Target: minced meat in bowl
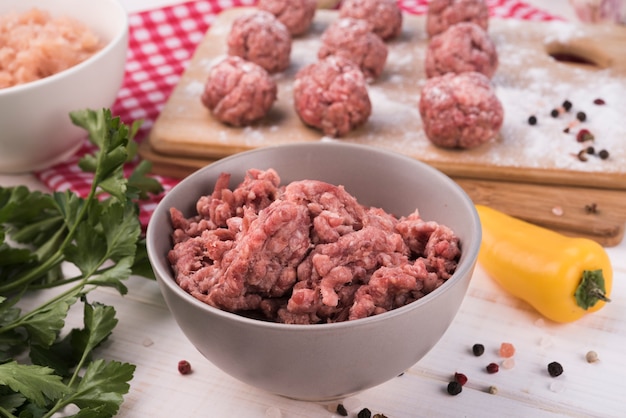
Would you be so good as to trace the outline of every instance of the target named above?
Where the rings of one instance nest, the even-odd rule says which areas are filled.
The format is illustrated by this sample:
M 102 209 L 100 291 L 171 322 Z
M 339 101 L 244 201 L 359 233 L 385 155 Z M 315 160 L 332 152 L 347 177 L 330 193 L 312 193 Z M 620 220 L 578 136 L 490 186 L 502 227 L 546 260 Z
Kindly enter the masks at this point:
M 358 392 L 391 379 L 412 366 L 437 343 L 456 315 L 473 271 L 480 242 L 480 225 L 471 200 L 451 179 L 424 163 L 383 149 L 332 141 L 267 147 L 227 157 L 189 176 L 164 197 L 149 222 L 147 240 L 149 256 L 167 305 L 188 339 L 205 357 L 233 377 L 273 393 L 304 400 L 328 400 Z M 215 259 L 233 266 L 233 280 L 212 295 L 209 290 L 215 267 L 196 256 L 202 245 L 214 252 Z M 397 226 L 405 224 L 405 230 L 418 227 L 425 235 L 440 234 L 439 244 L 424 253 L 425 241 L 405 242 Z M 373 265 L 405 273 L 381 275 L 380 283 L 394 281 L 401 284 L 391 298 L 390 287 L 366 288 L 363 283 L 372 283 Z M 185 290 L 175 281 L 181 270 L 196 268 L 209 280 L 186 279 Z M 369 295 L 352 321 L 346 305 L 359 292 Z M 265 216 L 272 222 L 237 241 L 235 231 L 248 231 L 251 224 Z M 208 220 L 197 222 L 198 210 L 213 213 L 221 228 L 206 228 Z M 298 283 L 293 278 L 314 270 L 334 273 L 317 281 L 308 278 Z M 296 302 L 311 309 L 294 313 L 288 311 L 289 298 L 301 293 Z M 234 203 L 243 196 L 258 197 L 255 210 Z M 184 244 L 194 235 L 207 237 L 203 244 Z M 337 243 L 351 236 L 357 247 Z M 183 244 L 170 263 L 175 241 Z M 260 320 L 248 315 L 250 308 L 263 314 Z M 252 248 L 263 249 L 256 257 L 246 258 Z M 239 184 L 260 187 L 235 190 Z M 291 216 L 301 221 L 280 223 Z M 236 272 L 256 272 L 253 278 Z M 415 273 L 417 259 L 422 272 Z M 280 257 L 266 256 L 274 250 Z M 369 248 L 358 240 L 372 242 Z M 413 285 L 422 279 L 420 290 Z
M 438 288 L 454 273 L 461 251 L 458 238 L 450 228 L 433 221 L 424 220 L 417 209 L 409 215 L 398 218 L 378 207 L 365 207 L 341 185 L 308 179 L 281 185 L 280 175 L 273 169 L 263 170 L 251 169 L 246 172 L 243 182 L 233 189 L 229 188 L 230 173 L 221 173 L 211 194 L 202 196 L 196 202 L 196 215 L 187 218 L 176 208 L 170 208 L 174 246 L 168 254 L 178 284 L 195 297 L 217 308 L 237 313 L 260 313 L 269 320 L 293 324 L 328 323 L 359 319 L 386 312 L 417 300 Z

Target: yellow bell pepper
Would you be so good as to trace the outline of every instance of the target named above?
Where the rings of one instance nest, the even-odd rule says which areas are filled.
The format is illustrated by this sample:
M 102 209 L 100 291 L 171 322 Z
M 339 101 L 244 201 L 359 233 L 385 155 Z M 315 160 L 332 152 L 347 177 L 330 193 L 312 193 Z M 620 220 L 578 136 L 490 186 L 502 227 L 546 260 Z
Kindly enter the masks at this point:
M 524 221 L 483 205 L 476 205 L 482 225 L 483 235 L 478 261 L 487 274 L 511 294 L 527 302 L 546 318 L 562 323 L 574 321 L 591 312 L 599 311 L 610 300 L 613 272 L 609 257 L 601 245 L 590 239 L 569 237 L 548 229 Z

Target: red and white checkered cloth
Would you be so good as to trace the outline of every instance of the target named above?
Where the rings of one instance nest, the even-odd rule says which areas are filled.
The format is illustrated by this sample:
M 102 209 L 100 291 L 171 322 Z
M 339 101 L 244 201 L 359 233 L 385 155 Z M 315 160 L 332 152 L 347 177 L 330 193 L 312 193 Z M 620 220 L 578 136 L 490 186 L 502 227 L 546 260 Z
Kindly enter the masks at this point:
M 129 47 L 124 83 L 111 110 L 114 115 L 120 117 L 122 121 L 129 124 L 142 118 L 143 124 L 137 136 L 138 141 L 142 141 L 151 128 L 201 40 L 218 14 L 228 8 L 254 5 L 257 0 L 198 0 L 167 7 L 129 15 L 130 26 Z M 94 149 L 86 138 L 83 148 L 71 159 L 35 174 L 51 190 L 71 190 L 82 196 L 87 196 L 93 176 L 80 170 L 77 164 L 79 157 Z M 539 21 L 553 20 L 557 18 L 520 1 L 510 0 L 487 0 L 491 16 Z M 428 0 L 399 0 L 400 7 L 408 13 L 424 14 L 427 9 Z M 146 226 L 152 212 L 163 195 L 140 202 L 142 225 Z M 158 176 L 166 192 L 179 181 L 175 179 Z M 132 171 L 133 162 L 127 168 Z

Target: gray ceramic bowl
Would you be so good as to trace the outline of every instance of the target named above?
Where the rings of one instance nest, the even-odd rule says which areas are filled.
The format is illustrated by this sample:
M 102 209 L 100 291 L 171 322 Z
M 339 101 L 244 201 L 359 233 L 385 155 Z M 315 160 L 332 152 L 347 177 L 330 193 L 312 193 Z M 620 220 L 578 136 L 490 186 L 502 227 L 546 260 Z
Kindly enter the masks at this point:
M 472 202 L 460 187 L 444 174 L 416 160 L 380 149 L 330 141 L 268 147 L 242 153 L 220 160 L 194 173 L 171 190 L 156 208 L 147 230 L 148 253 L 164 298 L 178 324 L 191 343 L 212 363 L 240 381 L 273 393 L 296 399 L 317 401 L 341 398 L 375 386 L 395 377 L 416 363 L 436 345 L 453 320 L 464 298 L 475 264 L 481 240 L 480 222 Z M 176 207 L 188 216 L 194 214 L 195 202 L 202 195 L 211 193 L 220 172 L 232 173 L 231 188 L 237 186 L 248 168 L 276 169 L 283 183 L 305 179 L 316 179 L 343 186 L 363 204 L 381 207 L 397 215 L 407 215 L 418 208 L 423 219 L 436 221 L 452 228 L 460 238 L 463 253 L 455 274 L 439 289 L 408 305 L 373 317 L 340 323 L 311 325 L 290 325 L 260 321 L 219 310 L 201 302 L 183 291 L 175 282 L 166 255 L 171 246 L 169 208 Z

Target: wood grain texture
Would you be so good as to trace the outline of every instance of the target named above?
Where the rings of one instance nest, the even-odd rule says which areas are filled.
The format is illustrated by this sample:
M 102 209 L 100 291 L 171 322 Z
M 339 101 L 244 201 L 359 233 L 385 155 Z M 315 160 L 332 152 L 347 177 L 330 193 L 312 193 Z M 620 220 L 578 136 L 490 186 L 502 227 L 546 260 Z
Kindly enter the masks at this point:
M 505 108 L 505 122 L 500 134 L 492 142 L 471 150 L 447 150 L 433 146 L 424 134 L 417 108 L 420 90 L 425 80 L 423 62 L 427 41 L 423 30 L 424 16 L 405 15 L 403 35 L 389 44 L 389 57 L 382 76 L 369 86 L 373 112 L 368 124 L 339 140 L 392 149 L 428 163 L 457 180 L 477 203 L 485 203 L 527 220 L 570 234 L 591 237 L 608 246 L 619 243 L 624 234 L 626 197 L 626 124 L 620 122 L 626 112 L 626 29 L 618 26 L 588 26 L 554 22 L 550 23 L 491 18 L 489 32 L 498 50 L 500 64 L 492 83 Z M 335 140 L 303 125 L 294 111 L 291 83 L 297 70 L 315 60 L 321 33 L 338 14 L 334 11 L 318 11 L 310 34 L 294 40 L 291 66 L 284 73 L 275 75 L 279 88 L 279 97 L 267 118 L 258 124 L 245 128 L 228 127 L 213 119 L 199 99 L 210 65 L 226 53 L 225 40 L 233 19 L 251 10 L 239 7 L 222 13 L 206 34 L 140 150 L 141 156 L 153 162 L 156 173 L 181 177 L 219 158 L 263 146 L 303 141 Z M 596 134 L 593 147 L 609 149 L 611 157 L 605 161 L 591 155 L 586 163 L 577 159 L 576 153 L 589 145 L 576 142 L 576 131 L 584 127 Z M 575 108 L 555 119 L 549 116 L 550 110 L 560 105 L 564 98 L 571 99 Z M 594 66 L 556 60 L 549 54 L 582 56 Z M 573 125 L 576 111 L 584 110 L 589 118 L 583 123 Z M 538 126 L 528 126 L 527 117 L 535 111 L 538 116 Z M 585 207 L 594 202 L 600 210 L 591 216 L 585 213 Z M 594 106 L 593 99 L 599 95 L 609 100 L 605 106 Z M 551 210 L 557 206 L 564 210 L 563 216 L 555 216 Z M 572 125 L 571 132 L 566 134 L 563 127 Z

